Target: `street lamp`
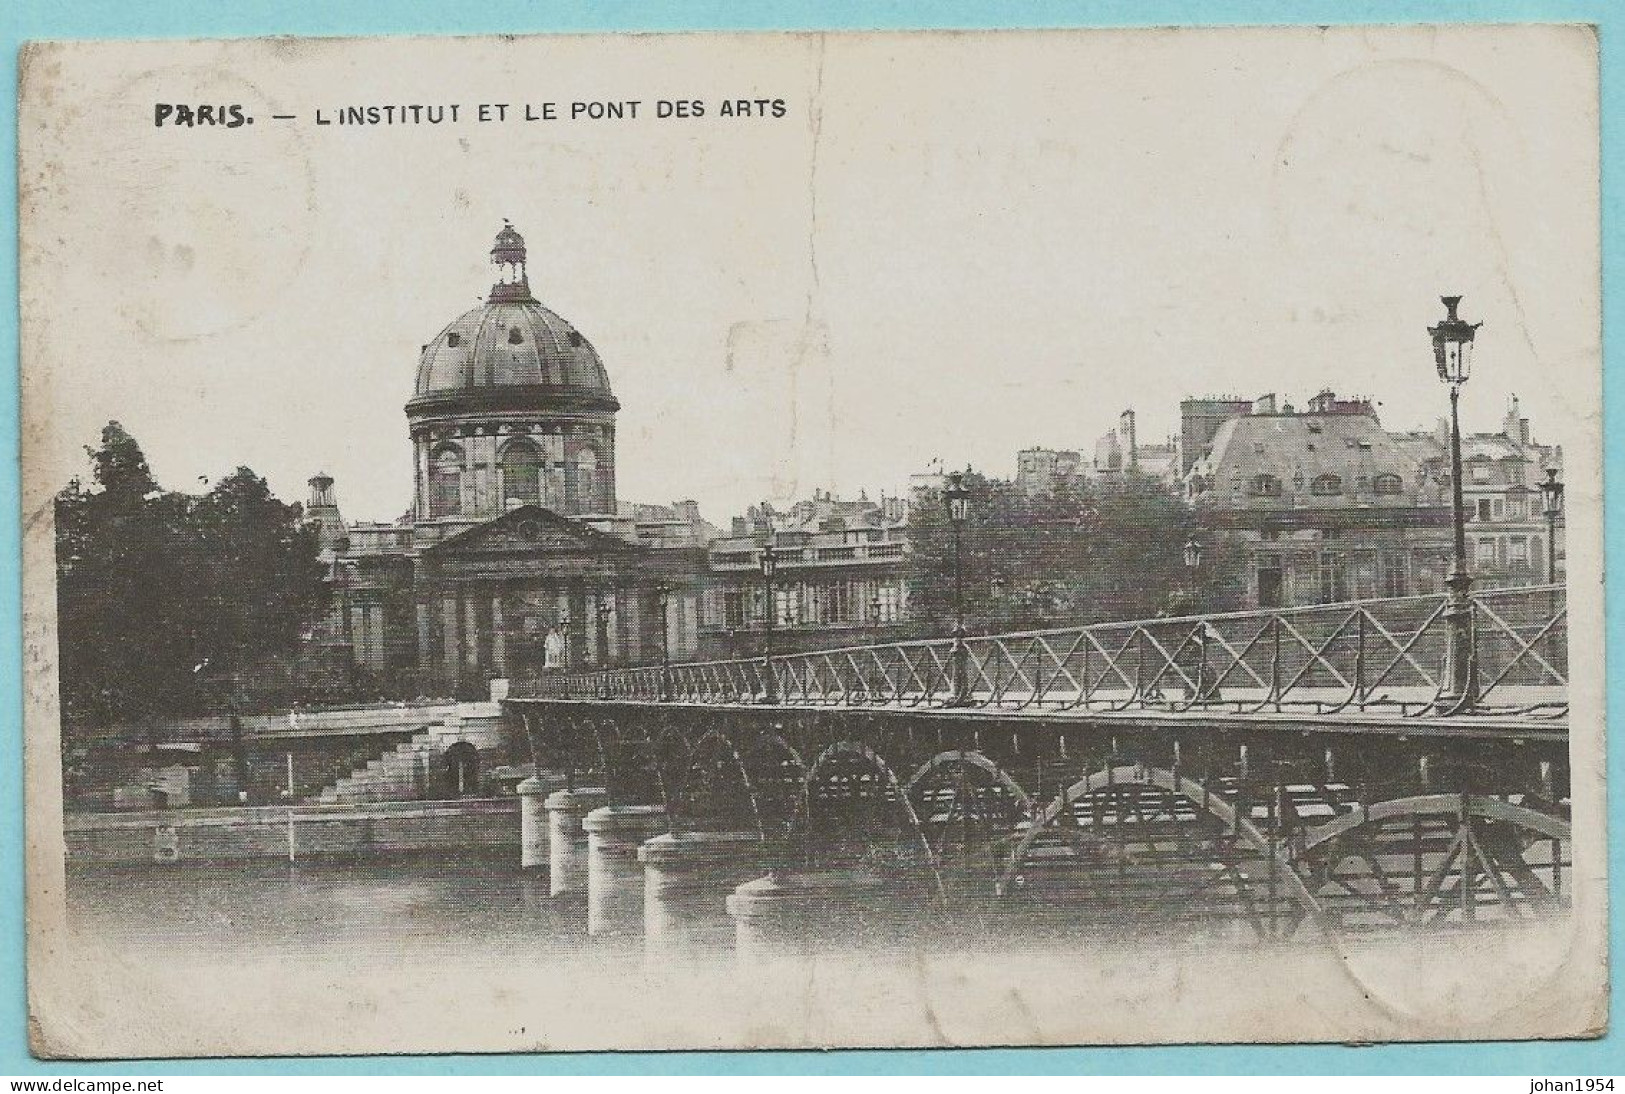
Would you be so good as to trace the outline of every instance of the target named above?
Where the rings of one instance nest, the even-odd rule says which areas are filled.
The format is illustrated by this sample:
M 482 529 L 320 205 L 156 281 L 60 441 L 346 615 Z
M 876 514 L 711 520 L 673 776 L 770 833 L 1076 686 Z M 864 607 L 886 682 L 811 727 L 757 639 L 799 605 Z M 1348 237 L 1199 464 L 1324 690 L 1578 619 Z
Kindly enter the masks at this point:
M 1201 541 L 1192 536 L 1187 539 L 1182 548 L 1182 556 L 1187 576 L 1187 581 L 1185 597 L 1188 602 L 1187 606 L 1190 611 L 1198 611 L 1197 594 L 1200 568 L 1203 560 L 1204 546 Z
M 1189 609 L 1193 613 L 1199 611 L 1197 592 L 1204 547 L 1199 540 L 1192 536 L 1187 539 L 1182 549 L 1183 562 L 1186 567 Z M 1205 675 L 1207 648 L 1207 626 L 1205 622 L 1199 622 L 1195 633 L 1198 651 L 1198 661 L 1193 702 L 1200 702 L 1205 696 Z
M 599 659 L 601 667 L 607 668 L 609 664 L 609 633 L 610 621 L 614 611 L 609 599 L 609 594 L 603 592 L 599 599 L 596 610 L 599 626 L 598 641 L 600 654 Z
M 967 663 L 968 659 L 963 608 L 963 587 L 961 542 L 963 526 L 968 516 L 970 491 L 964 485 L 962 472 L 955 472 L 949 475 L 949 483 L 944 492 L 944 500 L 952 532 L 954 576 L 954 613 L 955 621 L 952 652 L 953 690 L 950 706 L 968 706 L 969 697 Z
M 1448 312 L 1445 318 L 1429 329 L 1439 380 L 1449 385 L 1451 414 L 1451 475 L 1453 499 L 1454 556 L 1446 583 L 1450 591 L 1445 617 L 1449 626 L 1448 679 L 1450 691 L 1438 699 L 1441 709 L 1456 713 L 1470 708 L 1477 699 L 1472 652 L 1472 605 L 1470 599 L 1472 582 L 1467 563 L 1461 446 L 1458 409 L 1460 388 L 1469 378 L 1474 338 L 1480 323 L 1469 324 L 1457 316 L 1460 296 L 1440 297 Z
M 773 582 L 777 564 L 777 556 L 771 532 L 760 554 L 760 568 L 764 581 L 765 596 L 764 611 L 764 703 L 777 703 L 777 694 L 772 661 L 772 649 L 775 609 L 774 586 Z
M 1547 584 L 1557 584 L 1556 557 L 1556 531 L 1557 523 L 1563 509 L 1564 485 L 1558 478 L 1559 468 L 1549 466 L 1546 470 L 1546 479 L 1540 483 L 1539 487 L 1542 498 L 1542 511 L 1547 523 L 1548 534 L 1547 555 Z
M 663 583 L 656 588 L 661 621 L 659 690 L 658 697 L 661 702 L 669 701 L 671 695 L 670 682 L 669 633 L 670 622 L 669 615 L 671 589 L 667 584 Z

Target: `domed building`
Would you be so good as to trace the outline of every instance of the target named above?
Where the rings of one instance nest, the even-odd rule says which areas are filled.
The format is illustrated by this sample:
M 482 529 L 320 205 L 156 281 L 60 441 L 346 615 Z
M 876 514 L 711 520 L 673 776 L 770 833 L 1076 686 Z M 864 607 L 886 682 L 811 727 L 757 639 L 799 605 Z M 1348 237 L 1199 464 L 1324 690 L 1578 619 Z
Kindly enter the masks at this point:
M 313 477 L 310 514 L 321 524 L 334 593 L 334 614 L 321 641 L 348 652 L 356 689 L 418 694 L 480 694 L 493 678 L 516 679 L 523 688 L 548 671 L 656 661 L 664 644 L 674 658 L 696 649 L 698 579 L 705 566 L 704 540 L 643 534 L 637 521 L 618 512 L 615 471 L 615 416 L 619 406 L 597 348 L 572 324 L 536 299 L 529 283 L 525 240 L 511 224 L 504 224 L 489 253 L 497 275 L 484 302 L 449 322 L 421 349 L 411 396 L 405 406 L 413 457 L 413 500 L 407 516 L 392 525 L 345 522 L 339 513 L 331 476 Z
M 453 320 L 421 349 L 413 396 L 405 406 L 413 443 L 415 475 L 414 513 L 418 522 L 433 521 L 440 533 L 496 517 L 519 505 L 540 505 L 562 515 L 616 514 L 614 418 L 619 407 L 596 349 L 573 325 L 534 299 L 528 280 L 525 241 L 510 223 L 498 234 L 490 254 L 499 274 L 486 302 Z

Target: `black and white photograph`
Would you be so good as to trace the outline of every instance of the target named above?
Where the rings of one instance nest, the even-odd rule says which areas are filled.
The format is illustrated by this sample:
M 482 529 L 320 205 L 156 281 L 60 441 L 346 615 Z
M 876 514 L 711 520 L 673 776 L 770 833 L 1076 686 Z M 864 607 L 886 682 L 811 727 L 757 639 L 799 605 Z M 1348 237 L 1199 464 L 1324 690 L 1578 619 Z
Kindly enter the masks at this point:
M 19 59 L 28 966 L 33 1051 L 64 1058 L 1575 1038 L 1606 1033 L 1597 35 L 1590 27 L 1524 25 L 32 43 Z

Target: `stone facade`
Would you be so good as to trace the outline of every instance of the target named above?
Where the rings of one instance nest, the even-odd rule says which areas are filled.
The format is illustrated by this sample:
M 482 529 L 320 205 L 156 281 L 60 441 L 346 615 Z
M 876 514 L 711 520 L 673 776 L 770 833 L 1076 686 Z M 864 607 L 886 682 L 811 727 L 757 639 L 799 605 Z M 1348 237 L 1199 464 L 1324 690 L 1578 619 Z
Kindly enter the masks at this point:
M 320 524 L 336 605 L 318 640 L 349 651 L 357 690 L 480 695 L 494 677 L 522 681 L 550 671 L 657 660 L 663 647 L 675 658 L 693 656 L 706 527 L 690 504 L 664 512 L 621 513 L 616 491 L 615 399 L 605 367 L 589 339 L 532 295 L 524 239 L 507 225 L 490 251 L 498 275 L 484 303 L 453 320 L 422 347 L 412 396 L 405 406 L 414 464 L 413 505 L 401 520 L 387 524 L 346 523 L 339 510 L 330 476 L 311 479 L 310 516 Z M 670 607 L 663 640 L 660 587 L 668 589 Z
M 910 555 L 907 502 L 900 498 L 844 500 L 822 491 L 780 512 L 766 502 L 734 520 L 731 534 L 710 543 L 698 622 L 702 656 L 720 658 L 759 656 L 765 643 L 766 585 L 760 571 L 761 550 L 771 536 L 779 560 L 774 582 L 774 650 L 786 652 L 898 639 L 910 619 L 908 571 Z
M 1210 582 L 1216 607 L 1258 608 L 1443 592 L 1453 550 L 1448 431 L 1391 432 L 1384 429 L 1370 399 L 1343 399 L 1323 390 L 1301 411 L 1278 406 L 1273 394 L 1250 402 L 1222 399 L 1184 400 L 1186 451 L 1194 455 L 1183 480 L 1212 548 Z M 1464 436 L 1464 490 L 1468 515 L 1469 567 L 1479 587 L 1502 587 L 1544 580 L 1540 564 L 1545 528 L 1536 487 L 1540 469 L 1561 458 L 1558 451 L 1534 443 L 1514 401 L 1501 432 Z

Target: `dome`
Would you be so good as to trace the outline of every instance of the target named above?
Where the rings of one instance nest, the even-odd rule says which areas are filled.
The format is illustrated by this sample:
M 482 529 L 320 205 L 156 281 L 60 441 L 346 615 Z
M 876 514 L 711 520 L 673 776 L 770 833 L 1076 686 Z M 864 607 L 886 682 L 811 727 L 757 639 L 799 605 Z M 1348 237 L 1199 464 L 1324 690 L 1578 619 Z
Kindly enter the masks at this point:
M 568 322 L 532 297 L 524 269 L 524 241 L 511 225 L 504 225 L 492 250 L 493 261 L 503 273 L 484 304 L 459 316 L 423 347 L 408 412 L 456 413 L 487 410 L 618 410 L 606 371 L 593 345 Z

